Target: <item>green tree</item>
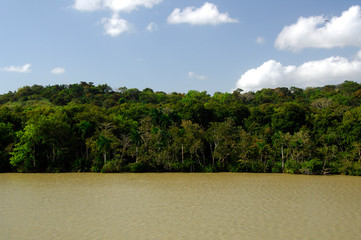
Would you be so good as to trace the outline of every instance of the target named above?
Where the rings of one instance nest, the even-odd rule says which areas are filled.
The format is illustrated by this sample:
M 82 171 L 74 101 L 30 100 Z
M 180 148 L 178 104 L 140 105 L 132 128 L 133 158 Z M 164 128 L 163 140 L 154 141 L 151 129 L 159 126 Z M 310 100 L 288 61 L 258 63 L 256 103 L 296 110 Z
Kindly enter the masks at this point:
M 285 159 L 284 148 L 287 143 L 287 140 L 289 140 L 287 136 L 287 134 L 285 134 L 280 131 L 274 134 L 274 140 L 273 142 L 274 148 L 279 148 L 280 150 L 282 165 L 282 171 L 284 171 L 285 165 Z
M 9 154 L 12 150 L 15 138 L 15 135 L 12 124 L 8 122 L 9 123 L 0 122 L 0 172 L 6 172 L 11 170 L 10 159 L 10 154 Z
M 207 131 L 207 136 L 210 146 L 212 157 L 212 167 L 214 167 L 216 160 L 220 166 L 224 168 L 228 161 L 236 160 L 237 156 L 237 150 L 236 146 L 238 139 L 238 130 L 233 120 L 229 118 L 224 122 L 219 123 L 217 122 L 212 122 L 210 127 Z
M 286 103 L 276 110 L 272 117 L 272 127 L 277 131 L 282 131 L 283 133 L 290 132 L 291 134 L 300 130 L 300 129 L 306 122 L 306 112 L 302 107 L 297 104 L 291 103 Z
M 15 167 L 19 167 L 22 163 L 25 171 L 32 171 L 37 169 L 43 171 L 47 170 L 48 168 L 53 169 L 61 169 L 65 170 L 69 169 L 70 162 L 67 157 L 69 152 L 69 144 L 71 137 L 71 128 L 66 114 L 61 109 L 43 108 L 34 110 L 31 114 L 31 118 L 27 121 L 27 125 L 25 126 L 24 131 L 19 132 L 18 137 L 20 141 L 16 144 L 12 155 L 13 155 L 11 162 Z M 29 162 L 33 163 L 31 168 Z
M 186 140 L 184 143 L 184 152 L 185 158 L 187 161 L 186 166 L 187 164 L 191 172 L 196 170 L 196 165 L 194 164 L 197 164 L 202 167 L 204 167 L 205 163 L 204 150 L 204 135 L 205 133 L 203 129 L 196 123 L 192 123 L 192 121 L 188 120 L 182 120 L 181 126 L 184 130 L 184 137 Z
M 104 165 L 107 163 L 107 152 L 109 152 L 111 148 L 110 145 L 111 147 L 112 140 L 102 135 L 100 135 L 97 140 L 98 147 L 100 152 L 102 152 L 103 155 Z
M 38 129 L 36 128 L 34 124 L 28 124 L 24 129 L 24 131 L 18 131 L 16 135 L 19 140 L 15 145 L 13 152 L 11 152 L 12 158 L 11 156 L 10 161 L 11 165 L 15 167 L 19 172 L 27 172 L 36 170 L 38 162 L 35 156 L 36 145 L 39 143 L 38 133 Z

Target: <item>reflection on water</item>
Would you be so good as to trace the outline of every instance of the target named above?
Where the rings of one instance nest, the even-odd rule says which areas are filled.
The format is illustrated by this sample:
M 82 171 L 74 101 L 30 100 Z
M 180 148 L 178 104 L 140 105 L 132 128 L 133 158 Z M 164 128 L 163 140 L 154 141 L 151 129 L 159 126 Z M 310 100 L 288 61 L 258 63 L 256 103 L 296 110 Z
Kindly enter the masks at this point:
M 188 239 L 308 239 L 361 239 L 361 178 L 344 176 L 307 176 L 272 174 L 243 174 L 221 173 L 216 174 L 162 173 L 134 174 L 71 174 L 0 174 L 0 239 L 134 239 Z

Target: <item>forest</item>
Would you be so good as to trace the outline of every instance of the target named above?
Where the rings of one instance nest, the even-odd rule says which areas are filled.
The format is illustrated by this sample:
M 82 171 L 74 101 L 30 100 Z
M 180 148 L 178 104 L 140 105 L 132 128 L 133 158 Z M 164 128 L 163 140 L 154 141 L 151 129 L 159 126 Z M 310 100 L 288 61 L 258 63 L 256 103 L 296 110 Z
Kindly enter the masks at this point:
M 186 94 L 177 92 L 167 93 L 148 88 L 141 90 L 122 87 L 116 90 L 105 84 L 96 86 L 91 82 L 82 82 L 78 84 L 45 86 L 36 85 L 23 87 L 14 92 L 9 92 L 0 96 L 0 172 L 207 172 L 253 172 L 276 173 L 361 175 L 361 84 L 351 81 L 346 81 L 341 84 L 320 87 L 263 89 L 256 92 L 245 92 L 240 88 L 231 93 L 216 92 L 212 96 L 206 92 L 190 91 Z

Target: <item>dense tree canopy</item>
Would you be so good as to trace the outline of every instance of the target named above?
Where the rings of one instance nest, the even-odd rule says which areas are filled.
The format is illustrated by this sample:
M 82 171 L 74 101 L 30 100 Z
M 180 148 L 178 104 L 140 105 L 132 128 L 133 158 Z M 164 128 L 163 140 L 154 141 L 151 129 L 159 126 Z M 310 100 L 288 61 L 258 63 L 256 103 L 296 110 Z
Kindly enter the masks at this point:
M 81 82 L 80 84 L 24 87 L 15 92 L 0 95 L 0 171 L 39 172 L 87 171 L 104 172 L 187 171 L 279 172 L 313 174 L 340 174 L 361 175 L 361 85 L 355 82 L 346 81 L 342 84 L 315 88 L 300 89 L 295 87 L 287 88 L 265 89 L 255 92 L 243 92 L 240 88 L 232 93 L 216 93 L 212 96 L 204 92 L 190 91 L 186 94 L 157 92 L 149 88 L 143 90 L 122 88 L 114 90 L 106 84 L 96 86 L 92 83 Z

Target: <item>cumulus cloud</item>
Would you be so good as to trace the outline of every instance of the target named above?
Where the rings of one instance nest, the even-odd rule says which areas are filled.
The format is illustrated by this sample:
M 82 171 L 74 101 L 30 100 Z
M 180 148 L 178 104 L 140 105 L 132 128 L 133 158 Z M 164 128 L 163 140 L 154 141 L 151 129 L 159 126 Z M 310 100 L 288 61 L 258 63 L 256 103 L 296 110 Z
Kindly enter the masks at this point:
M 354 59 L 350 60 L 346 58 L 337 56 L 315 61 L 310 61 L 298 66 L 291 65 L 289 66 L 284 66 L 280 63 L 274 60 L 270 60 L 264 63 L 260 66 L 249 70 L 244 73 L 238 81 L 235 88 L 240 88 L 246 91 L 255 91 L 264 88 L 289 87 L 294 86 L 303 88 L 308 87 L 312 87 L 322 86 L 330 84 L 337 84 L 346 80 L 352 80 L 356 81 L 361 79 L 361 50 Z
M 63 68 L 57 67 L 59 68 L 53 68 L 55 69 L 51 70 L 51 73 L 57 75 L 61 75 L 65 73 L 65 69 Z
M 22 66 L 11 66 L 2 68 L 1 71 L 8 72 L 26 73 L 32 72 L 31 71 L 31 64 L 26 64 Z
M 159 4 L 164 0 L 74 0 L 73 8 L 80 11 L 88 11 L 109 10 L 113 12 L 112 18 L 103 18 L 100 23 L 104 25 L 104 33 L 113 37 L 115 37 L 125 32 L 130 30 L 130 24 L 126 20 L 119 18 L 119 12 L 131 12 L 138 9 L 138 7 L 152 8 L 153 6 Z M 153 29 L 150 25 L 151 30 L 155 30 Z
M 229 17 L 228 13 L 220 13 L 216 5 L 208 2 L 206 2 L 203 6 L 199 8 L 191 7 L 187 7 L 182 10 L 178 8 L 174 9 L 167 19 L 168 23 L 173 24 L 177 24 L 186 23 L 194 25 L 217 25 L 223 23 L 234 23 L 239 21 Z
M 95 11 L 101 8 L 102 8 L 102 0 L 75 0 L 75 2 L 73 6 L 73 8 L 81 11 Z
M 193 72 L 188 72 L 188 76 L 190 79 L 194 79 L 203 80 L 207 79 L 207 77 L 203 75 L 198 75 Z
M 300 17 L 296 23 L 289 26 L 285 26 L 275 41 L 275 47 L 282 50 L 300 51 L 305 48 L 324 48 L 328 49 L 336 47 L 354 46 L 361 47 L 361 10 L 360 6 L 351 6 L 348 10 L 343 12 L 341 16 L 328 19 L 323 16 L 314 16 L 306 18 Z
M 158 27 L 156 23 L 152 22 L 150 23 L 149 23 L 147 27 L 146 26 L 146 30 L 149 32 L 153 32 L 156 31 Z
M 73 6 L 73 8 L 81 11 L 95 11 L 104 9 L 108 9 L 114 12 L 130 12 L 137 9 L 138 7 L 142 7 L 151 8 L 155 5 L 156 5 L 162 2 L 162 0 L 75 0 L 75 2 Z
M 112 14 L 114 15 L 110 18 L 103 18 L 100 23 L 104 25 L 104 33 L 113 37 L 115 37 L 125 32 L 130 31 L 131 28 L 129 23 L 125 20 L 120 18 L 118 14 Z

